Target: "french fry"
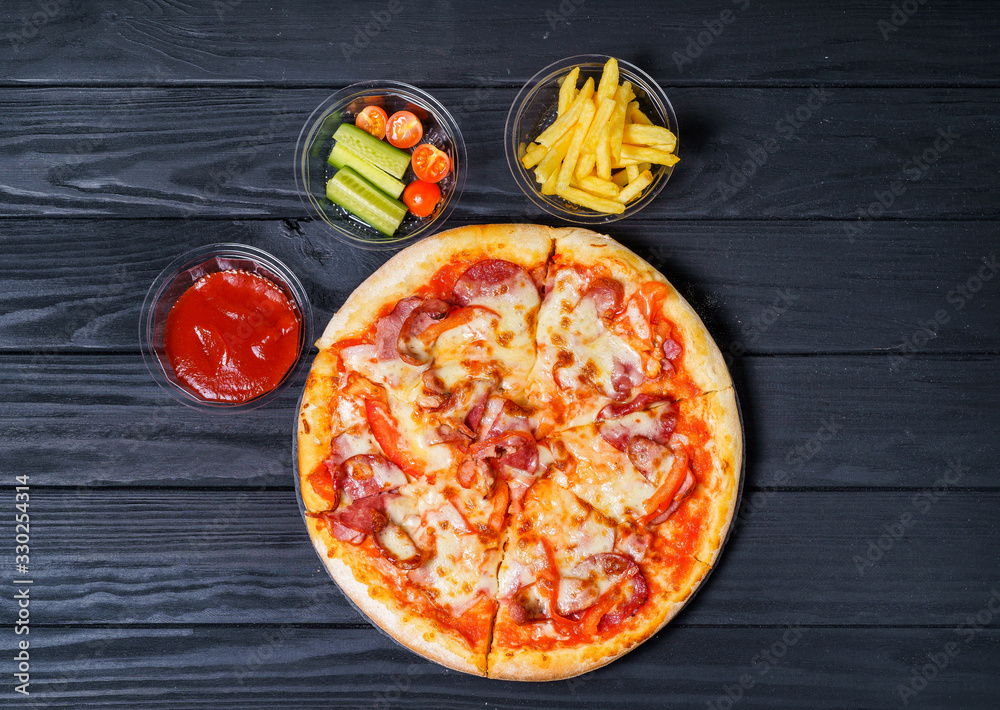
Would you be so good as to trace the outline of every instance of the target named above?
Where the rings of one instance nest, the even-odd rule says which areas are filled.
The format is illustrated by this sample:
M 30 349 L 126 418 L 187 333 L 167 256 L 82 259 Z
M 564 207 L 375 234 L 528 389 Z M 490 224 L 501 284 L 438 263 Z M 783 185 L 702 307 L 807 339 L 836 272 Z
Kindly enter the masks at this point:
M 608 122 L 616 105 L 615 99 L 607 98 L 599 102 L 598 108 L 584 142 L 583 150 L 588 151 L 595 151 L 597 140 L 599 132 L 601 131 Z
M 560 170 L 553 170 L 551 174 L 542 185 L 540 190 L 543 195 L 556 195 L 556 184 Z
M 678 157 L 673 154 L 653 148 L 623 144 L 621 148 L 621 160 L 633 160 L 639 162 L 649 162 L 655 164 L 670 166 L 678 162 Z
M 638 171 L 641 175 L 641 173 L 651 169 L 651 163 L 647 162 L 642 162 L 638 164 Z
M 573 138 L 559 172 L 559 176 L 557 180 L 557 194 L 559 189 L 568 187 L 580 154 L 580 149 L 595 113 L 594 104 L 589 101 L 585 101 L 578 121 L 574 130 Z
M 624 210 L 624 204 L 616 201 L 593 196 L 586 192 L 569 186 L 557 187 L 556 194 L 573 203 L 599 212 L 613 214 L 621 214 Z
M 658 145 L 669 145 L 676 146 L 676 136 L 669 130 L 660 126 L 646 125 L 626 124 L 624 128 L 623 137 L 623 142 L 634 145 L 643 145 L 647 146 Z
M 603 69 L 602 75 L 596 93 L 596 103 L 600 104 L 605 99 L 614 97 L 616 91 L 618 87 L 619 75 L 617 60 L 613 57 L 608 60 Z
M 558 95 L 557 116 L 563 115 L 575 97 L 576 89 L 580 68 L 575 66 L 568 75 L 562 81 Z
M 652 181 L 652 171 L 646 170 L 624 188 L 623 188 L 615 199 L 622 204 L 627 204 L 638 196 Z
M 569 131 L 576 123 L 583 109 L 583 102 L 575 102 L 563 115 L 558 117 L 554 122 L 537 137 L 535 142 L 548 148 L 550 148 Z
M 557 142 L 545 157 L 539 163 L 535 171 L 536 180 L 541 183 L 545 183 L 552 174 L 557 173 L 572 140 L 573 135 L 571 131 L 565 135 L 561 140 Z
M 611 117 L 609 131 L 610 146 L 612 159 L 619 159 L 621 155 L 622 136 L 624 127 L 625 113 L 628 104 L 632 97 L 631 83 L 626 80 L 618 89 L 616 96 L 616 106 Z
M 594 78 L 589 78 L 567 109 L 566 113 L 559 117 L 536 138 L 535 142 L 550 148 L 557 141 L 575 125 L 585 106 L 589 104 L 592 108 L 593 106 L 589 99 L 593 96 Z
M 632 124 L 645 125 L 653 125 L 653 123 L 639 108 L 638 102 L 633 102 L 629 104 L 628 111 L 628 119 Z
M 628 182 L 630 183 L 636 180 L 641 172 L 639 169 L 639 165 L 637 162 L 636 164 L 627 166 L 625 170 Z
M 531 144 L 521 160 L 522 164 L 525 169 L 529 169 L 534 166 L 545 156 L 549 149 L 544 146 L 541 146 L 537 144 Z
M 606 124 L 599 135 L 595 152 L 595 156 L 597 172 L 598 177 L 609 180 L 611 171 L 609 129 Z
M 629 159 L 622 157 L 616 160 L 612 156 L 610 166 L 612 169 L 616 169 L 626 168 L 631 165 L 638 165 L 641 161 L 633 159 Z
M 596 161 L 596 154 L 593 152 L 581 152 L 574 171 L 574 174 L 577 180 L 581 179 L 591 173 L 594 169 Z
M 575 97 L 573 103 L 581 103 L 584 101 L 591 100 L 594 94 L 594 81 L 592 77 L 588 78 Z
M 620 187 L 611 181 L 604 180 L 594 175 L 588 175 L 578 181 L 579 187 L 583 190 L 596 196 L 615 200 L 622 191 Z
M 613 182 L 621 188 L 624 188 L 628 183 L 628 177 L 625 170 L 620 170 L 613 174 L 611 178 L 612 182 Z

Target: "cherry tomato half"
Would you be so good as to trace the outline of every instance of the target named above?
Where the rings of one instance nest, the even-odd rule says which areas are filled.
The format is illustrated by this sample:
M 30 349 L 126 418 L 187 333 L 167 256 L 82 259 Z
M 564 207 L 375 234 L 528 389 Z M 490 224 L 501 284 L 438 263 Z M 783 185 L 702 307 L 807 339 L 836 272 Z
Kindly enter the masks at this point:
M 390 144 L 398 148 L 404 149 L 412 147 L 419 142 L 423 134 L 423 128 L 421 122 L 413 113 L 404 110 L 396 112 L 389 117 L 386 130 L 386 137 Z
M 404 190 L 402 197 L 404 203 L 412 214 L 418 217 L 423 218 L 432 214 L 436 205 L 441 198 L 441 191 L 437 184 L 414 179 Z
M 425 182 L 436 183 L 443 179 L 451 170 L 451 160 L 447 154 L 430 144 L 425 143 L 418 146 L 414 151 L 411 158 L 411 164 L 417 177 Z
M 387 114 L 381 107 L 372 105 L 365 108 L 357 115 L 355 123 L 358 128 L 365 131 L 381 141 L 384 138 L 386 133 L 387 120 Z

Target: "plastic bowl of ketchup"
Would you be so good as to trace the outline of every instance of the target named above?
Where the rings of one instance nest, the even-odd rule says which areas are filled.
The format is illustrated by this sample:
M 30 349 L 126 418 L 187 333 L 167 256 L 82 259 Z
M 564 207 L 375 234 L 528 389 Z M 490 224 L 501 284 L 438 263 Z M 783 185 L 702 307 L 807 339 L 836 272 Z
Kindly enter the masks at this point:
M 312 312 L 304 288 L 294 274 L 274 256 L 254 247 L 238 244 L 215 244 L 190 251 L 177 258 L 156 278 L 145 298 L 140 321 L 140 341 L 146 365 L 154 379 L 179 402 L 195 408 L 215 412 L 234 412 L 261 407 L 279 395 L 295 377 L 303 361 L 302 355 L 312 341 Z

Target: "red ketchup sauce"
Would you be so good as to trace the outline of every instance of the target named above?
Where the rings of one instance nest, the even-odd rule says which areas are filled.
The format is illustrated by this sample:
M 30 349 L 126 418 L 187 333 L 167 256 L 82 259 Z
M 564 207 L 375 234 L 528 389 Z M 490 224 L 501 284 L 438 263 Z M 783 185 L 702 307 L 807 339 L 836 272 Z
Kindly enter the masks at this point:
M 233 270 L 214 273 L 202 277 L 183 293 L 169 312 L 165 330 L 165 351 L 176 375 L 182 383 L 208 400 L 226 402 L 244 402 L 274 389 L 298 359 L 301 318 L 299 311 L 278 286 L 266 278 L 244 271 Z

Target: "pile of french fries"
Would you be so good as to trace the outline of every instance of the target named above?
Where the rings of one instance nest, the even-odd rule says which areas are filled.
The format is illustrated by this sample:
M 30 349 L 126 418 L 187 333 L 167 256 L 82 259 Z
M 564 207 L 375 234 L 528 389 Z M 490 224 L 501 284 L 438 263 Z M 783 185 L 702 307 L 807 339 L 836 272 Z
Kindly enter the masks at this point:
M 577 66 L 562 81 L 558 97 L 557 118 L 531 144 L 524 148 L 520 159 L 526 170 L 533 169 L 543 195 L 557 195 L 572 203 L 602 213 L 619 214 L 652 183 L 651 164 L 670 166 L 678 163 L 676 136 L 667 128 L 655 125 L 640 109 L 630 82 L 619 83 L 618 61 L 612 58 L 607 61 L 595 92 L 594 79 L 590 77 L 578 91 L 577 86 L 580 70 Z

